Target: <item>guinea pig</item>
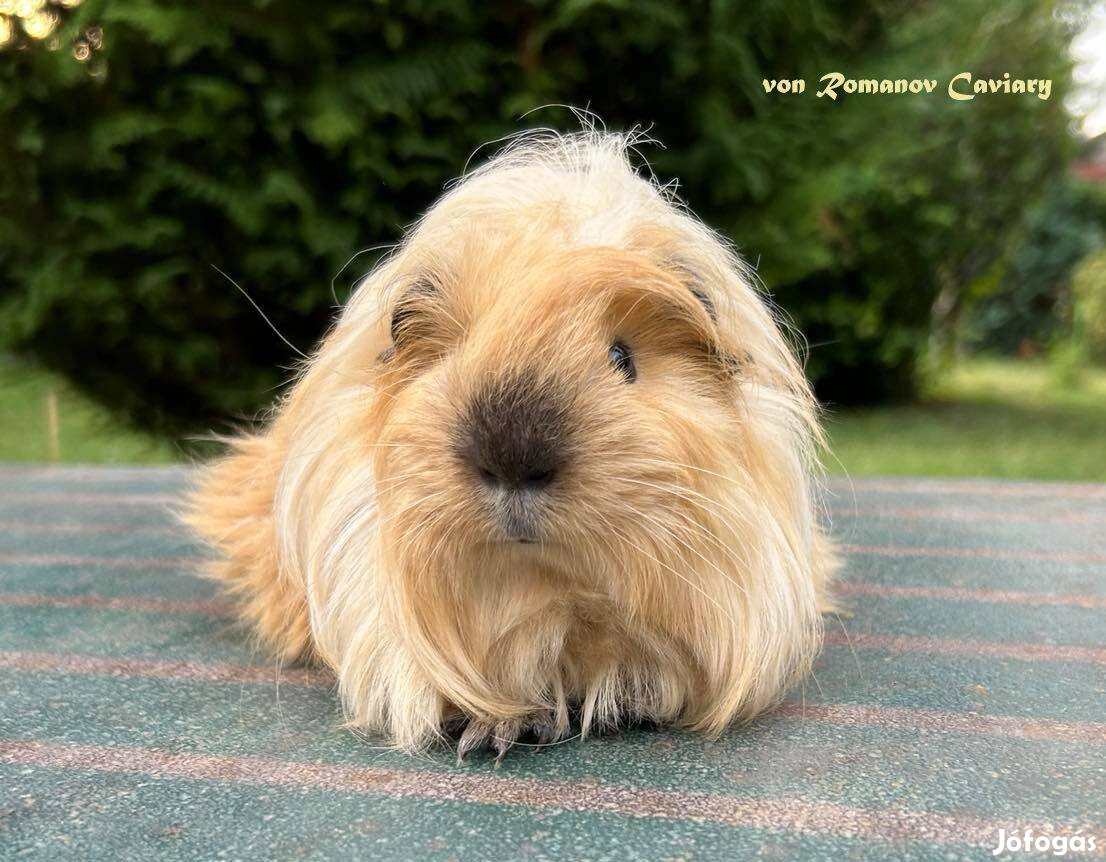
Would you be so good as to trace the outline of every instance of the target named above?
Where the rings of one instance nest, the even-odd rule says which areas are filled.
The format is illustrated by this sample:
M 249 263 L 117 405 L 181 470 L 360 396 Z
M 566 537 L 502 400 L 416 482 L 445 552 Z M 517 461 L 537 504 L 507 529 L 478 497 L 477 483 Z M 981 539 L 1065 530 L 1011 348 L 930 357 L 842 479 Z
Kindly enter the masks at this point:
M 818 519 L 821 435 L 815 398 L 781 324 L 733 250 L 631 161 L 633 137 L 590 131 L 573 135 L 525 134 L 448 190 L 360 285 L 263 430 L 233 438 L 227 456 L 205 467 L 188 502 L 187 521 L 217 552 L 207 571 L 239 598 L 242 615 L 280 658 L 319 662 L 333 671 L 349 723 L 416 752 L 459 730 L 458 757 L 488 746 L 500 757 L 519 739 L 541 744 L 630 722 L 660 723 L 715 734 L 770 707 L 812 665 L 836 559 Z

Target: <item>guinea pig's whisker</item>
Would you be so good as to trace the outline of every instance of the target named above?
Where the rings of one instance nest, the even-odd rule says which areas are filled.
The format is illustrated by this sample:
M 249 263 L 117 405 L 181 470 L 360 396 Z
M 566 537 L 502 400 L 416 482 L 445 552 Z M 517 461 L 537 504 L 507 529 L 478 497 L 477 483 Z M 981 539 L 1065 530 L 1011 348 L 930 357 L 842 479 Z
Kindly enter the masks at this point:
M 675 508 L 672 513 L 680 518 L 682 522 L 695 532 L 697 536 L 708 539 L 721 550 L 725 552 L 732 561 L 739 566 L 747 564 L 748 560 L 736 556 L 733 548 L 728 544 L 713 530 L 707 525 L 688 514 Z M 700 501 L 684 497 L 684 499 L 699 511 L 711 514 L 711 512 L 705 509 Z
M 650 488 L 666 496 L 674 496 L 687 502 L 716 517 L 721 518 L 726 515 L 734 517 L 739 517 L 743 514 L 738 510 L 683 486 L 668 484 L 662 485 L 624 476 L 618 477 L 617 482 L 625 482 Z
M 833 611 L 833 615 L 841 629 L 849 648 L 860 677 L 866 688 L 870 684 L 865 675 L 860 663 L 859 657 L 855 649 L 845 624 L 839 613 Z
M 744 564 L 729 547 L 703 525 L 681 513 L 681 521 L 696 534 L 708 540 L 739 568 Z M 734 580 L 724 570 L 697 551 L 687 542 L 664 528 L 663 524 L 652 517 L 635 510 L 636 515 L 653 523 L 710 565 L 721 575 L 736 586 L 743 594 L 748 595 L 746 587 Z M 621 538 L 605 514 L 589 504 L 585 503 L 581 506 L 609 531 Z M 614 557 L 618 556 L 615 550 L 601 533 L 596 536 Z M 590 559 L 584 559 L 587 565 L 597 565 L 603 561 L 598 560 L 593 563 Z
M 417 546 L 423 542 L 427 530 L 416 529 L 407 534 L 399 544 L 400 557 L 404 559 L 409 559 L 413 557 Z
M 615 534 L 615 528 L 603 512 L 586 501 L 581 501 L 579 505 L 580 509 L 594 517 L 594 522 L 600 524 L 607 532 L 589 531 L 591 535 L 601 542 L 608 551 L 612 560 L 620 556 L 616 549 L 608 540 L 608 536 Z M 586 554 L 584 560 L 586 566 L 600 568 L 606 562 L 597 554 L 594 561 Z M 568 546 L 572 549 L 574 558 L 577 548 L 576 543 Z M 587 544 L 583 542 L 585 549 L 587 549 Z
M 545 743 L 527 743 L 514 740 L 512 743 L 514 747 L 540 749 L 551 748 L 578 740 L 584 738 L 584 734 L 581 732 L 574 735 Z M 492 737 L 503 742 L 509 740 L 503 740 L 499 737 Z
M 812 667 L 810 671 L 810 676 L 819 692 L 819 696 L 824 699 L 825 696 L 824 691 Z M 805 700 L 805 686 L 804 688 L 804 702 Z M 805 708 L 805 701 L 804 706 Z
M 447 489 L 440 489 L 440 490 L 424 495 L 407 503 L 395 511 L 390 513 L 387 517 L 377 519 L 375 523 L 378 527 L 389 523 L 402 516 L 424 505 L 431 500 L 447 494 Z
M 681 462 L 655 459 L 639 459 L 644 463 L 648 463 L 685 470 L 690 470 L 695 472 L 705 474 L 729 482 L 740 484 L 740 480 L 734 476 L 729 476 L 697 466 L 686 464 Z
M 263 320 L 284 344 L 305 360 L 309 360 L 310 356 L 298 348 L 286 337 L 280 331 L 265 313 L 258 304 L 241 285 L 215 264 L 209 263 L 212 268 L 237 289 L 257 312 Z
M 416 499 L 402 498 L 398 500 L 399 508 L 393 511 L 389 511 L 387 517 L 378 519 L 377 523 L 387 523 L 395 518 L 399 517 L 410 511 L 425 505 L 432 500 L 449 496 L 449 488 L 438 488 L 437 490 L 429 491 L 417 496 Z M 388 494 L 389 490 L 385 490 L 383 494 Z
M 735 508 L 726 506 L 690 489 L 684 489 L 695 497 L 683 496 L 673 488 L 673 493 L 705 512 L 724 522 L 727 514 L 731 517 L 740 521 L 744 518 L 744 513 Z M 782 538 L 785 544 L 790 544 L 790 540 L 784 535 L 780 533 L 779 525 L 773 520 L 769 520 L 764 523 L 769 530 L 774 532 Z M 734 562 L 743 567 L 749 567 L 753 562 L 748 558 L 739 558 L 731 555 Z M 724 514 L 720 514 L 716 509 L 720 507 Z M 712 511 L 711 506 L 715 507 Z
M 713 568 L 742 592 L 746 592 L 745 587 L 735 581 L 715 562 L 706 557 L 674 530 L 655 518 L 639 510 L 634 510 L 637 516 L 652 523 L 666 535 L 697 556 Z M 687 532 L 710 541 L 717 548 L 732 562 L 739 567 L 742 563 L 725 544 L 701 524 L 681 513 L 681 521 Z
M 737 623 L 732 613 L 701 587 L 673 567 L 654 557 L 630 539 L 616 530 L 615 534 L 620 536 L 624 542 L 636 551 L 667 570 L 700 594 L 708 601 L 716 606 L 736 627 Z
M 710 599 L 709 595 L 701 590 L 698 585 L 690 581 L 683 575 L 678 572 L 668 564 L 659 560 L 643 548 L 623 531 L 616 528 L 610 520 L 600 512 L 593 510 L 597 518 L 603 523 L 612 536 L 647 559 L 675 574 L 681 580 L 686 582 Z M 640 516 L 640 512 L 632 508 L 632 514 Z
M 716 563 L 705 556 L 693 546 L 657 519 L 638 510 L 636 514 L 665 532 L 670 538 L 681 545 L 713 569 L 725 580 L 729 582 L 746 596 L 748 596 L 748 591 L 745 586 L 740 583 L 725 571 Z M 709 532 L 700 527 L 699 533 L 703 536 L 709 538 L 714 538 Z M 725 546 L 719 543 L 719 547 L 725 549 Z M 694 521 L 689 523 L 694 525 Z
M 331 281 L 331 293 L 335 303 L 335 307 L 339 308 L 343 305 L 338 299 L 336 293 L 336 283 L 353 261 L 363 255 L 377 251 L 391 250 L 397 247 L 397 243 L 383 243 L 370 246 L 359 250 L 350 256 L 334 276 Z M 381 258 L 388 257 L 385 253 Z
M 696 536 L 706 539 L 723 554 L 733 564 L 735 569 L 742 569 L 748 566 L 748 560 L 740 557 L 732 548 L 705 525 L 678 509 L 674 509 L 671 513 L 680 518 L 691 531 L 695 532 Z M 699 500 L 684 498 L 698 509 L 704 510 Z M 743 585 L 733 581 L 734 585 L 743 592 L 747 592 Z M 731 581 L 733 580 L 714 564 L 709 563 Z M 686 546 L 704 560 L 701 554 L 690 546 Z M 644 514 L 640 517 L 654 520 Z
M 731 520 L 739 522 L 748 519 L 748 512 L 736 506 L 706 495 L 688 486 L 670 484 L 665 486 L 670 493 L 677 494 L 682 499 L 706 513 L 723 522 Z
M 428 556 L 428 560 L 432 562 L 437 559 L 442 549 L 452 537 L 454 532 L 454 528 L 447 524 L 445 529 L 442 530 L 438 541 L 433 548 Z
M 747 485 L 753 484 L 751 480 L 742 481 L 739 477 L 729 477 L 689 465 L 685 465 L 673 462 L 649 460 L 643 459 L 643 463 L 654 463 L 660 465 L 685 469 L 706 473 L 729 481 L 737 488 L 741 501 L 750 502 L 754 499 L 747 491 Z M 688 492 L 694 493 L 706 500 L 721 505 L 721 501 L 706 496 L 692 488 L 685 485 L 679 486 Z M 733 514 L 737 514 L 737 510 L 732 510 Z
M 651 463 L 663 466 L 670 466 L 676 468 L 689 470 L 711 476 L 735 484 L 744 491 L 748 485 L 754 484 L 749 480 L 746 480 L 739 477 L 725 475 L 699 467 L 674 461 L 664 461 L 652 459 L 641 459 L 643 463 Z M 826 509 L 828 514 L 828 509 L 824 503 L 821 508 Z M 827 521 L 831 520 L 827 517 Z

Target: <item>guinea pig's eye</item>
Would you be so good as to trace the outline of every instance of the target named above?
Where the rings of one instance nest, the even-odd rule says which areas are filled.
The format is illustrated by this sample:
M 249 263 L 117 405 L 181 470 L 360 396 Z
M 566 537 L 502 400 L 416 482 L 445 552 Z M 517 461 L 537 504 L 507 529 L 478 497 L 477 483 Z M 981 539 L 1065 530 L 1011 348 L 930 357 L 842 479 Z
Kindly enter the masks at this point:
M 610 346 L 608 357 L 610 364 L 623 375 L 627 384 L 636 381 L 636 371 L 630 349 L 624 342 L 616 341 Z

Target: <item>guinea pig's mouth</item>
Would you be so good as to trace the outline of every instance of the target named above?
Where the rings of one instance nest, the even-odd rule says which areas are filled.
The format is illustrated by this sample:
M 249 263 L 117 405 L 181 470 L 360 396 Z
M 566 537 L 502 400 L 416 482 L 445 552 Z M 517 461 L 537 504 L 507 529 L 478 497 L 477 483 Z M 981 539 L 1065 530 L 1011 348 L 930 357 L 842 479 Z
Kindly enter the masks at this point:
M 539 495 L 525 490 L 517 491 L 493 491 L 490 508 L 492 519 L 497 530 L 504 540 L 515 544 L 528 545 L 536 544 L 542 541 L 542 526 L 544 502 Z
M 541 549 L 548 547 L 551 543 L 543 537 L 538 536 L 528 537 L 511 537 L 502 532 L 501 537 L 492 539 L 488 544 L 492 547 L 500 548 L 505 551 L 517 549 L 521 553 L 527 554 L 536 553 Z

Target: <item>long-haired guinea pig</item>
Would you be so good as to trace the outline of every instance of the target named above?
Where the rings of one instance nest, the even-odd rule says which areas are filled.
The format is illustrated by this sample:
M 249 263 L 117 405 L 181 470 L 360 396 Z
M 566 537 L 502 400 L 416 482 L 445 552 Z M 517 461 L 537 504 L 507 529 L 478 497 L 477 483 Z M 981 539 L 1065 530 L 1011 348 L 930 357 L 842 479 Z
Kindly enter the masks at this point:
M 360 286 L 263 431 L 234 439 L 229 455 L 207 467 L 189 503 L 188 522 L 218 552 L 208 571 L 240 598 L 243 615 L 280 657 L 321 662 L 334 672 L 349 722 L 416 751 L 460 728 L 459 754 L 489 745 L 501 756 L 519 738 L 543 743 L 636 720 L 716 733 L 765 709 L 812 664 L 835 558 L 817 520 L 819 426 L 812 392 L 781 328 L 736 256 L 723 241 L 631 165 L 626 135 L 525 135 L 448 191 Z

